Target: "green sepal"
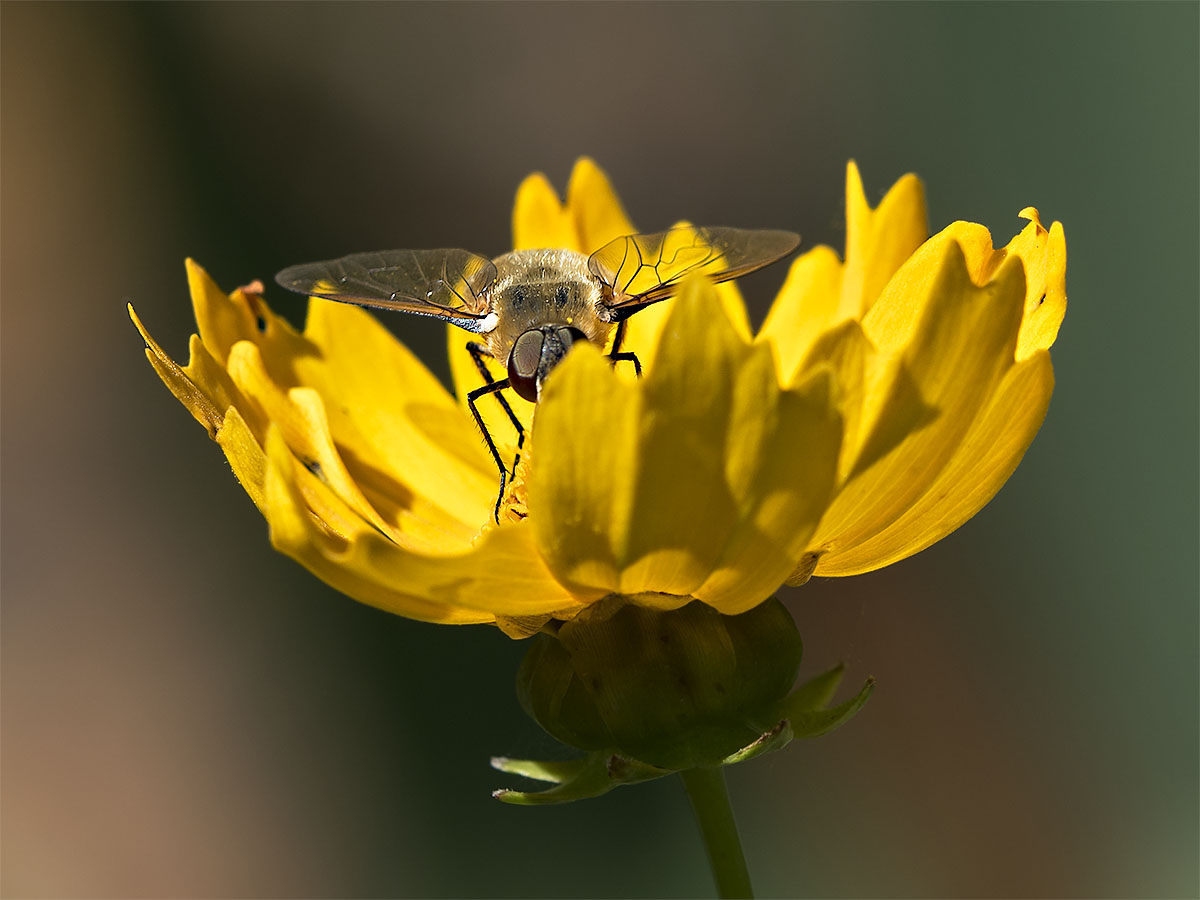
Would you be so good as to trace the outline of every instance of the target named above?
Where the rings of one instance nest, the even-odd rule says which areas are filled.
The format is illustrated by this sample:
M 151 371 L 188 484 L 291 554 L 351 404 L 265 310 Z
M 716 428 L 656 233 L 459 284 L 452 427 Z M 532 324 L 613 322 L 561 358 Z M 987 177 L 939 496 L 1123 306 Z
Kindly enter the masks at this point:
M 531 780 L 559 784 L 571 781 L 579 777 L 588 764 L 589 758 L 580 758 L 558 761 L 559 760 L 545 761 L 515 759 L 504 757 L 492 757 L 491 764 L 494 769 L 512 774 L 516 774 Z
M 525 792 L 503 789 L 493 791 L 493 798 L 515 805 L 550 805 L 597 797 L 621 785 L 641 782 L 674 774 L 672 770 L 662 769 L 614 754 L 601 751 L 596 751 L 583 758 L 565 761 L 549 761 L 517 760 L 500 757 L 492 758 L 491 763 L 495 769 L 536 780 L 553 782 L 556 786 L 543 791 Z
M 875 683 L 874 678 L 868 678 L 858 693 L 850 699 L 832 708 L 824 708 L 841 677 L 843 666 L 839 666 L 817 677 L 796 690 L 783 702 L 783 713 L 794 738 L 812 738 L 824 735 L 839 727 L 855 715 L 866 702 L 873 690 Z
M 783 720 L 752 743 L 725 758 L 720 764 L 722 766 L 733 765 L 764 754 L 770 752 L 784 748 L 792 739 L 792 732 L 788 720 Z
M 840 663 L 831 669 L 811 679 L 794 690 L 783 702 L 783 708 L 789 711 L 812 710 L 825 708 L 832 699 L 842 679 L 845 669 L 844 664 Z
M 777 725 L 754 742 L 723 760 L 721 765 L 732 765 L 785 747 L 793 740 L 799 738 L 811 738 L 826 734 L 848 721 L 865 703 L 874 687 L 874 679 L 868 679 L 856 696 L 833 708 L 826 708 L 844 675 L 844 665 L 839 664 L 832 669 L 815 677 L 799 687 L 782 702 L 780 711 L 781 719 Z

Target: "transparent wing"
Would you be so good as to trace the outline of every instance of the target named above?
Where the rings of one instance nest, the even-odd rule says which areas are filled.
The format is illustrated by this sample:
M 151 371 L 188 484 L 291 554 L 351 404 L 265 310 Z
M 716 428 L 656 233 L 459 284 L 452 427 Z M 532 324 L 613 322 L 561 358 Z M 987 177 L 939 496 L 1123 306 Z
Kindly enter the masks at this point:
M 715 282 L 736 278 L 776 261 L 794 250 L 799 244 L 799 235 L 786 231 L 685 226 L 658 233 L 630 235 L 616 239 L 591 255 L 588 264 L 590 272 L 607 286 L 605 301 L 612 321 L 618 321 L 650 304 L 675 294 L 683 278 L 693 273 L 703 273 Z
M 332 260 L 301 264 L 284 269 L 275 276 L 281 287 L 310 296 L 367 306 L 434 316 L 448 320 L 470 330 L 490 313 L 489 290 L 497 278 L 497 271 L 491 260 L 462 249 L 438 249 L 434 250 L 394 250 L 358 253 Z

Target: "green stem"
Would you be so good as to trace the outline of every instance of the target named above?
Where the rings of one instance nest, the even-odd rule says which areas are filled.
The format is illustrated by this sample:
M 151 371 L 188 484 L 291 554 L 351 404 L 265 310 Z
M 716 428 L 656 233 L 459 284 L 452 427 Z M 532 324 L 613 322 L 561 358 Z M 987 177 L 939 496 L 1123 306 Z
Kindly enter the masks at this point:
M 753 898 L 750 879 L 728 795 L 722 767 L 692 769 L 680 772 L 702 834 L 720 898 Z

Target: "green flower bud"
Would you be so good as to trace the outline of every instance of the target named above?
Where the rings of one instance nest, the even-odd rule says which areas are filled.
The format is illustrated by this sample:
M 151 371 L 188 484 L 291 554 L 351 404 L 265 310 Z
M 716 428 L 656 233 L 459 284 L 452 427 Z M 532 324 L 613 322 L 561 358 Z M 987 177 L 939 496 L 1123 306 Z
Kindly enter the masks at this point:
M 699 601 L 668 612 L 625 603 L 605 617 L 603 608 L 562 624 L 556 635 L 538 635 L 518 671 L 518 694 L 523 707 L 549 734 L 579 749 L 611 751 L 659 768 L 676 770 L 715 765 L 760 738 L 781 721 L 783 702 L 796 679 L 803 647 L 789 612 L 773 597 L 741 615 L 725 616 Z

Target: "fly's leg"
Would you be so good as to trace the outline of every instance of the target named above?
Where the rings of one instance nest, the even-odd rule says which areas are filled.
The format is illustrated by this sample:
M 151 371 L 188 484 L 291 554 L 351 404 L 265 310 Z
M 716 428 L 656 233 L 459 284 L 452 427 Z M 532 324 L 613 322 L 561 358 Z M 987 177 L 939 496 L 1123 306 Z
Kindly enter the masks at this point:
M 618 361 L 628 361 L 632 362 L 634 367 L 636 376 L 640 378 L 642 374 L 641 364 L 635 353 L 631 352 L 610 354 L 609 357 L 614 363 Z
M 639 379 L 642 374 L 641 364 L 634 352 L 620 352 L 620 347 L 624 338 L 626 324 L 627 320 L 622 320 L 617 324 L 617 329 L 609 356 L 614 363 L 618 361 L 629 361 L 633 363 L 636 375 Z
M 624 339 L 627 319 L 622 319 L 617 325 L 616 334 L 615 334 L 610 355 L 614 355 L 619 354 L 621 345 Z
M 505 387 L 510 386 L 507 378 L 497 383 L 493 378 L 483 358 L 493 358 L 485 347 L 477 342 L 468 342 L 466 346 L 487 385 L 496 384 L 501 384 Z M 520 452 L 523 447 L 525 433 L 523 425 L 504 396 L 497 393 L 496 398 L 505 412 L 517 435 L 517 452 L 512 469 L 514 476 L 520 459 Z
M 509 387 L 509 381 L 506 379 L 501 382 L 495 382 L 485 362 L 485 357 L 493 358 L 485 347 L 477 342 L 472 341 L 466 344 L 466 348 L 470 353 L 486 385 L 501 384 L 505 387 Z M 523 443 L 524 433 L 523 426 L 508 402 L 502 395 L 497 395 L 497 399 L 513 426 L 518 436 L 518 450 Z
M 507 379 L 500 381 L 492 381 L 487 384 L 469 392 L 467 396 L 467 404 L 474 417 L 500 473 L 500 486 L 494 510 L 494 519 L 499 525 L 499 514 L 507 479 L 507 470 L 491 436 L 476 405 L 476 401 L 481 397 L 494 393 L 509 387 L 509 383 Z
M 525 436 L 525 429 L 506 399 L 499 391 L 510 387 L 509 379 L 498 381 L 494 380 L 485 362 L 485 357 L 492 357 L 484 346 L 476 342 L 468 342 L 466 346 L 480 373 L 485 381 L 485 385 L 468 393 L 467 402 L 500 472 L 500 487 L 493 516 L 499 524 L 499 513 L 504 494 L 508 472 L 500 456 L 493 440 L 475 404 L 476 399 L 494 393 L 517 435 L 517 447 L 512 470 L 514 478 L 519 461 Z

